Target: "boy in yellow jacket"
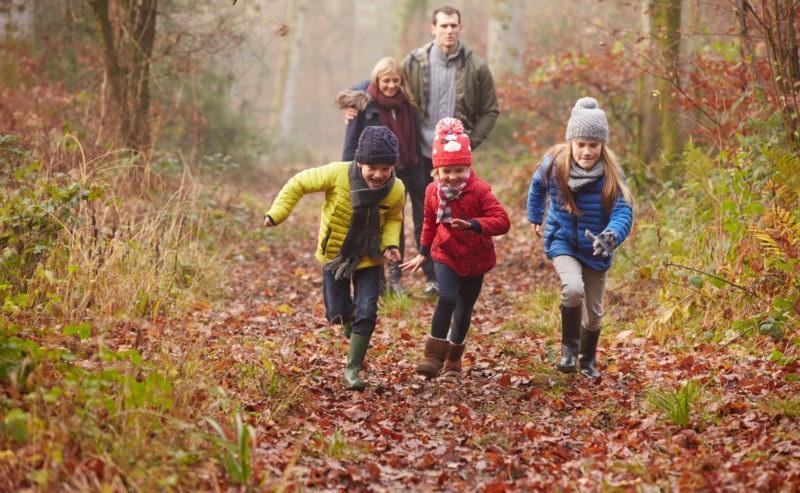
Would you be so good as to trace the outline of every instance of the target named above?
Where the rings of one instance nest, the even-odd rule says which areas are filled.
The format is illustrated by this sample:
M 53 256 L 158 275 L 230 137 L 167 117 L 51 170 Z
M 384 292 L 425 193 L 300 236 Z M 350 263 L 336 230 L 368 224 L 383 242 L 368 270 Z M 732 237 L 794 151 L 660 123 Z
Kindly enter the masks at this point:
M 405 189 L 401 181 L 395 177 L 395 165 L 398 159 L 398 144 L 396 136 L 385 126 L 371 126 L 364 129 L 359 139 L 354 162 L 336 162 L 303 171 L 292 177 L 279 193 L 264 218 L 265 227 L 275 227 L 286 219 L 302 196 L 315 192 L 325 192 L 325 202 L 322 209 L 316 256 L 323 265 L 323 297 L 328 321 L 342 324 L 345 336 L 350 340 L 348 358 L 342 382 L 347 389 L 363 390 L 366 384 L 357 376 L 362 367 L 367 348 L 376 323 L 380 273 L 385 259 L 400 262 L 399 238 Z M 352 279 L 353 297 L 350 287 Z

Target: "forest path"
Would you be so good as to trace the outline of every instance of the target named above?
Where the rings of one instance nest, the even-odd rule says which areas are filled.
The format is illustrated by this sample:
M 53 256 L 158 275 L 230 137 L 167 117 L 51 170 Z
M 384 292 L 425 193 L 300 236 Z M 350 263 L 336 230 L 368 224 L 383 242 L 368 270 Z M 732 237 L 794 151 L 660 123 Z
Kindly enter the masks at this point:
M 770 397 L 792 396 L 792 385 L 767 362 L 751 358 L 732 358 L 709 347 L 663 347 L 628 330 L 605 330 L 598 349 L 600 379 L 591 381 L 579 375 L 565 375 L 554 370 L 559 341 L 556 276 L 539 248 L 534 247 L 519 204 L 505 204 L 513 221 L 510 233 L 497 241 L 498 265 L 486 276 L 467 341 L 464 373 L 459 380 L 443 379 L 425 380 L 414 373 L 436 301 L 419 297 L 423 282 L 422 274 L 403 277 L 411 296 L 380 302 L 378 325 L 367 354 L 364 392 L 349 392 L 340 385 L 348 348 L 337 327 L 325 322 L 321 290 L 321 267 L 314 257 L 320 198 L 305 197 L 292 216 L 231 268 L 229 282 L 234 291 L 234 301 L 225 311 L 201 310 L 193 315 L 205 334 L 208 353 L 219 358 L 228 395 L 241 404 L 255 433 L 253 457 L 255 477 L 267 490 L 298 489 L 393 491 L 507 491 L 674 487 L 713 490 L 748 486 L 779 490 L 785 478 L 800 479 L 798 422 L 757 404 Z M 685 379 L 698 379 L 704 384 L 689 427 L 682 428 L 667 421 L 645 399 L 647 388 L 675 389 Z M 637 308 L 623 304 L 627 284 L 610 283 L 607 322 L 629 319 Z

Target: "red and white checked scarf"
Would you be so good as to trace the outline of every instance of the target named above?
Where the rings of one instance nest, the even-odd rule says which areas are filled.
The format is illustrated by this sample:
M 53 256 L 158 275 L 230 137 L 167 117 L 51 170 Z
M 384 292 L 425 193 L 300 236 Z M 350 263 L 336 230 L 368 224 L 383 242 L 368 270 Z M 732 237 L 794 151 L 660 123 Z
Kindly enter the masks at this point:
M 451 208 L 449 204 L 451 200 L 460 198 L 461 193 L 466 186 L 466 185 L 470 175 L 469 169 L 464 181 L 459 186 L 454 188 L 443 186 L 442 182 L 438 180 L 438 185 L 437 194 L 439 198 L 436 223 L 450 223 L 452 220 Z

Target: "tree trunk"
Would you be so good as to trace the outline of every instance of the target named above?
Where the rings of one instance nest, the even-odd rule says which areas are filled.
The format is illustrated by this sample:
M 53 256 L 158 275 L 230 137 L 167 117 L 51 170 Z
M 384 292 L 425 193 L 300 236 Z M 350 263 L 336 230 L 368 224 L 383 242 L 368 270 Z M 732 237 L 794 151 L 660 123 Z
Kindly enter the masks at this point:
M 734 8 L 735 13 L 739 29 L 739 35 L 741 39 L 740 46 L 740 51 L 742 59 L 746 61 L 747 70 L 752 83 L 754 84 L 757 94 L 761 94 L 760 87 L 760 83 L 755 63 L 754 49 L 752 37 L 748 28 L 747 21 L 747 16 L 750 9 L 750 4 L 749 0 L 742 0 Z
M 34 6 L 24 0 L 0 0 L 0 43 L 10 44 L 16 41 L 22 40 L 29 37 L 33 32 L 33 25 L 34 21 L 33 10 Z
M 268 129 L 269 135 L 277 140 L 287 137 L 291 132 L 296 80 L 301 46 L 302 25 L 305 17 L 305 0 L 288 0 L 286 8 L 285 37 L 277 70 Z
M 127 122 L 124 116 L 124 102 L 126 98 L 121 65 L 117 55 L 116 46 L 111 23 L 109 0 L 88 0 L 94 13 L 94 18 L 99 40 L 104 69 L 103 90 L 101 94 L 101 117 L 100 128 L 98 132 L 96 144 L 101 145 L 106 138 L 116 143 L 120 141 L 121 137 L 128 133 Z M 106 137 L 108 126 L 114 127 L 110 136 Z
M 103 91 L 101 95 L 101 129 L 98 133 L 97 144 L 102 144 L 107 138 L 113 145 L 123 145 L 137 152 L 147 152 L 151 144 L 151 135 L 148 114 L 150 106 L 149 80 L 151 59 L 154 44 L 158 0 L 122 0 L 114 5 L 107 0 L 88 0 L 93 11 L 104 67 Z M 114 24 L 120 24 L 123 29 L 115 29 L 120 33 L 115 37 Z
M 430 15 L 432 8 L 429 12 L 427 0 L 400 0 L 393 2 L 394 6 L 393 10 L 398 20 L 396 51 L 395 55 L 399 61 L 408 53 L 408 51 L 422 45 L 424 41 L 414 35 L 417 31 L 420 25 L 424 26 L 427 33 L 427 27 L 431 22 Z
M 779 78 L 776 79 L 780 97 L 789 144 L 796 153 L 798 146 L 800 125 L 798 125 L 798 92 L 800 92 L 800 65 L 798 61 L 798 53 L 797 34 L 794 28 L 794 24 L 800 3 L 796 0 L 772 0 L 773 22 L 774 29 L 768 31 L 768 50 L 772 51 L 772 60 Z
M 148 115 L 150 106 L 149 80 L 150 76 L 150 62 L 155 39 L 156 15 L 158 0 L 137 0 L 130 7 L 128 19 L 132 40 L 128 47 L 131 70 L 129 83 L 131 87 L 130 114 L 129 132 L 126 138 L 127 143 L 131 148 L 143 151 L 149 150 L 151 142 L 151 132 Z
M 657 86 L 660 110 L 659 139 L 662 151 L 668 156 L 673 156 L 681 152 L 681 144 L 677 125 L 676 110 L 674 106 L 673 87 L 678 87 L 680 48 L 681 0 L 654 0 L 651 4 L 651 12 L 654 41 L 660 63 L 659 71 L 661 75 L 658 79 Z
M 640 74 L 637 85 L 638 115 L 635 149 L 635 155 L 646 164 L 654 163 L 658 157 L 658 150 L 659 102 L 656 90 L 656 79 L 651 70 L 645 70 Z M 654 64 L 651 60 L 653 50 L 651 36 L 652 31 L 651 18 L 649 14 L 650 0 L 641 0 L 640 17 L 642 36 L 643 40 L 640 47 L 640 62 L 643 67 L 650 67 Z
M 520 73 L 522 68 L 523 16 L 523 6 L 521 0 L 492 0 L 488 29 L 488 61 L 495 79 L 500 79 L 505 76 Z
M 797 34 L 794 25 L 798 17 L 798 9 L 800 9 L 800 0 L 761 0 L 761 2 L 742 2 L 744 15 L 750 15 L 756 22 L 764 37 L 770 64 L 773 87 L 778 96 L 778 100 L 786 134 L 786 142 L 793 152 L 798 153 L 800 141 L 800 123 L 797 112 L 800 107 L 800 64 L 798 60 Z M 746 29 L 747 23 L 744 19 L 740 24 Z

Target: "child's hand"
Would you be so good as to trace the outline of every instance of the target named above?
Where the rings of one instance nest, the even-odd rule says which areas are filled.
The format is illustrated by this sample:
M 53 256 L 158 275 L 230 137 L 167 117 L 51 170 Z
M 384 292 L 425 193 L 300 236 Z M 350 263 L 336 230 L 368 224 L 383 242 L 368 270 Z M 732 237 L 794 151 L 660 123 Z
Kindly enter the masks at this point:
M 400 265 L 401 270 L 404 271 L 411 270 L 411 272 L 416 272 L 422 265 L 425 261 L 426 257 L 420 254 L 409 261 Z
M 267 227 L 275 227 L 276 225 L 268 215 L 265 215 L 264 218 L 264 226 Z
M 398 248 L 394 247 L 390 247 L 385 250 L 383 256 L 388 260 L 395 263 L 401 261 L 402 257 Z
M 593 255 L 602 255 L 603 257 L 607 257 L 611 254 L 615 247 L 617 238 L 616 233 L 610 230 L 605 230 L 596 236 L 591 233 L 590 230 L 586 229 L 585 234 L 586 238 L 592 241 L 593 247 L 594 248 Z
M 454 229 L 459 230 L 463 230 L 470 229 L 471 226 L 469 222 L 465 220 L 456 218 L 453 218 L 451 222 L 451 227 Z
M 532 228 L 534 232 L 538 238 L 542 238 L 543 233 L 542 229 L 542 225 L 538 224 L 532 224 Z
M 355 108 L 349 107 L 345 109 L 345 124 L 347 124 L 357 116 L 358 112 Z

